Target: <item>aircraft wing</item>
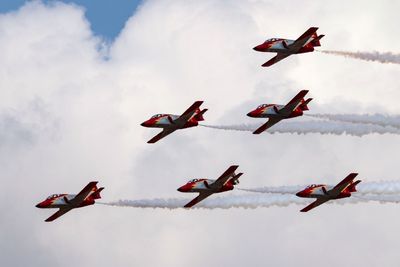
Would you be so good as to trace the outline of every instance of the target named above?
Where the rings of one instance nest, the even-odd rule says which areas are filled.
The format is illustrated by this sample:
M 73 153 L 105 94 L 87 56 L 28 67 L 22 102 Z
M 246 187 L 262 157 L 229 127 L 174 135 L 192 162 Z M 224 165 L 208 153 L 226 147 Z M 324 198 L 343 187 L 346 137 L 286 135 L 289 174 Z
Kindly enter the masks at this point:
M 197 101 L 191 105 L 179 118 L 175 120 L 175 124 L 176 123 L 179 125 L 183 125 L 193 116 L 197 109 L 199 109 L 203 101 Z
M 235 165 L 232 165 L 213 183 L 209 186 L 213 189 L 218 189 L 222 187 L 231 177 L 232 179 L 232 177 L 236 170 L 239 166 Z
M 295 53 L 296 52 L 301 49 L 304 46 L 304 44 L 305 46 L 312 36 L 318 29 L 317 27 L 311 27 L 297 39 L 294 42 L 294 43 L 289 46 L 289 49 Z
M 313 202 L 301 210 L 299 211 L 302 212 L 307 212 L 312 209 L 328 201 L 330 199 L 317 199 L 317 200 Z
M 340 194 L 344 189 L 350 185 L 358 174 L 359 173 L 350 173 L 348 176 L 339 183 L 332 189 L 328 191 L 328 194 L 331 195 L 335 196 Z
M 262 67 L 268 67 L 280 61 L 289 56 L 291 55 L 289 54 L 279 53 L 278 52 L 276 56 L 272 58 L 268 61 L 266 63 L 262 64 Z
M 267 122 L 254 131 L 253 134 L 259 134 L 263 132 L 277 123 L 283 119 L 280 118 L 270 118 Z
M 69 201 L 70 202 L 74 205 L 77 205 L 84 201 L 85 199 L 96 186 L 98 182 L 97 181 L 93 181 L 89 183 L 88 183 L 74 198 Z M 60 210 L 59 213 L 61 210 L 60 208 Z M 61 216 L 63 213 L 60 215 Z
M 45 220 L 46 222 L 50 222 L 54 220 L 63 215 L 72 209 L 73 208 L 60 208 L 58 211 Z
M 163 129 L 163 131 L 158 134 L 148 141 L 147 143 L 154 143 L 165 137 L 170 134 L 177 130 L 178 129 L 174 128 L 170 127 L 172 128 L 167 128 Z
M 212 192 L 203 192 L 201 193 L 195 198 L 184 206 L 185 208 L 189 208 L 193 206 L 206 198 L 213 194 Z
M 287 104 L 281 109 L 278 111 L 283 115 L 288 115 L 292 113 L 299 105 L 302 100 L 309 91 L 307 90 L 302 90 L 291 100 L 290 100 L 288 104 Z

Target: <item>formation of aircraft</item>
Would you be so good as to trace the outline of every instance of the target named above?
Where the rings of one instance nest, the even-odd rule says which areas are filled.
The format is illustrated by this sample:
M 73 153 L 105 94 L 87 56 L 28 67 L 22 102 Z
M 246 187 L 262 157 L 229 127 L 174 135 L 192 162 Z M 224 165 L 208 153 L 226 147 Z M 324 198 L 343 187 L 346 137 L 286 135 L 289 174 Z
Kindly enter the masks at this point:
M 303 115 L 303 111 L 309 110 L 307 105 L 312 99 L 311 97 L 306 100 L 303 99 L 308 92 L 308 90 L 301 90 L 289 103 L 285 105 L 269 104 L 263 104 L 259 106 L 255 109 L 247 114 L 247 116 L 255 118 L 268 118 L 268 121 L 253 132 L 253 134 L 259 134 L 263 132 L 277 123 L 282 120 L 297 117 Z
M 320 39 L 325 36 L 317 34 L 318 27 L 311 27 L 303 34 L 295 40 L 276 38 L 270 39 L 252 49 L 262 52 L 276 52 L 277 55 L 262 65 L 264 67 L 270 66 L 291 55 L 310 52 L 314 51 L 314 47 L 320 46 Z M 161 132 L 149 140 L 147 143 L 155 143 L 170 134 L 177 130 L 198 126 L 200 121 L 204 120 L 203 116 L 207 109 L 199 109 L 204 101 L 195 101 L 182 115 L 164 114 L 158 114 L 141 123 L 142 126 L 152 128 L 162 128 Z M 285 105 L 269 104 L 263 104 L 248 113 L 247 116 L 255 118 L 268 118 L 268 121 L 253 132 L 253 134 L 260 134 L 280 121 L 286 119 L 302 116 L 304 111 L 309 110 L 308 105 L 313 98 L 304 99 L 309 90 L 301 90 L 296 96 Z M 200 194 L 184 206 L 186 209 L 192 207 L 213 194 L 233 190 L 235 186 L 239 183 L 239 179 L 243 173 L 236 173 L 238 165 L 231 165 L 218 179 L 214 180 L 204 178 L 191 180 L 177 189 L 179 192 L 192 193 L 198 193 Z M 95 200 L 101 198 L 100 193 L 105 187 L 97 188 L 97 182 L 94 181 L 89 183 L 77 194 L 54 194 L 36 205 L 37 208 L 58 208 L 58 211 L 44 221 L 51 222 L 73 209 L 95 204 Z M 319 185 L 311 185 L 296 194 L 298 197 L 307 198 L 316 198 L 316 200 L 306 207 L 301 210 L 301 212 L 306 212 L 330 200 L 350 197 L 353 192 L 356 192 L 356 186 L 361 180 L 353 181 L 358 173 L 351 173 L 343 180 L 335 186 Z
M 262 65 L 263 67 L 267 67 L 272 65 L 291 55 L 295 54 L 306 53 L 314 51 L 314 47 L 321 46 L 320 39 L 325 35 L 319 35 L 316 33 L 318 29 L 317 27 L 311 27 L 304 33 L 300 37 L 295 40 L 286 39 L 280 38 L 272 38 L 267 40 L 263 43 L 253 48 L 255 50 L 261 52 L 276 52 L 277 55 Z
M 59 210 L 51 216 L 44 221 L 49 222 L 54 220 L 68 212 L 73 209 L 95 204 L 95 200 L 101 198 L 100 193 L 105 187 L 97 188 L 97 181 L 93 181 L 87 184 L 77 195 L 71 194 L 54 194 L 48 197 L 43 201 L 37 204 L 36 207 L 45 209 L 52 208 L 58 208 Z
M 204 120 L 203 115 L 207 110 L 207 109 L 200 110 L 200 107 L 203 101 L 195 101 L 182 115 L 162 114 L 158 114 L 153 116 L 141 124 L 142 126 L 152 128 L 162 128 L 163 130 L 158 134 L 148 141 L 147 143 L 154 143 L 165 137 L 170 134 L 179 129 L 183 129 L 191 127 L 198 126 L 198 122 Z
M 316 200 L 306 207 L 301 210 L 301 212 L 306 212 L 330 200 L 345 198 L 350 197 L 352 192 L 356 192 L 356 185 L 362 181 L 360 180 L 353 182 L 358 173 L 350 173 L 348 176 L 335 186 L 319 185 L 314 184 L 309 186 L 303 190 L 295 194 L 299 197 L 306 198 L 316 198 Z
M 189 208 L 193 206 L 211 195 L 217 193 L 233 190 L 235 185 L 239 184 L 239 178 L 243 173 L 236 174 L 235 172 L 238 167 L 237 165 L 233 165 L 228 168 L 219 178 L 215 180 L 205 179 L 194 179 L 190 181 L 176 190 L 187 193 L 188 192 L 196 192 L 200 194 L 191 201 L 184 206 L 185 208 Z

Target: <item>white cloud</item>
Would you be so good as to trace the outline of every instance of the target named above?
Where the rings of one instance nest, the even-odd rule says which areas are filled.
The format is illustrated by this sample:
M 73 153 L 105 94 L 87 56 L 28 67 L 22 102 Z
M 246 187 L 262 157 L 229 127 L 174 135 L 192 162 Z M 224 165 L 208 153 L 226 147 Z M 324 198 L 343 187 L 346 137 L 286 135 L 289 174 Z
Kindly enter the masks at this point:
M 204 106 L 210 109 L 205 115 L 207 123 L 256 123 L 244 114 L 261 102 L 286 102 L 298 89 L 307 88 L 314 99 L 310 107 L 322 112 L 374 113 L 379 112 L 398 113 L 398 66 L 364 62 L 316 53 L 291 57 L 269 69 L 259 67 L 272 55 L 254 52 L 251 48 L 268 37 L 296 37 L 310 26 L 320 26 L 320 32 L 326 34 L 321 46 L 330 49 L 395 51 L 400 41 L 393 33 L 397 24 L 397 3 L 393 1 L 370 3 L 355 1 L 351 3 L 326 1 L 319 2 L 209 1 L 146 1 L 131 18 L 110 48 L 109 60 L 104 60 L 100 48 L 102 40 L 92 34 L 81 7 L 59 3 L 45 5 L 40 2 L 31 2 L 17 11 L 0 16 L 0 130 L 0 175 L 1 179 L 0 210 L 3 215 L 0 225 L 0 262 L 6 266 L 36 265 L 159 266 L 214 266 L 308 265 L 310 260 L 332 266 L 344 263 L 362 265 L 392 265 L 398 258 L 396 245 L 399 238 L 395 205 L 367 204 L 323 207 L 309 214 L 298 214 L 299 206 L 255 210 L 175 211 L 143 210 L 98 206 L 73 211 L 50 225 L 42 221 L 53 211 L 39 210 L 33 206 L 48 194 L 79 191 L 90 179 L 98 179 L 106 188 L 103 194 L 104 202 L 128 198 L 182 197 L 175 189 L 190 178 L 218 176 L 229 164 L 236 163 L 245 174 L 240 182 L 245 187 L 323 182 L 334 183 L 353 170 L 359 172 L 362 180 L 368 181 L 397 179 L 398 135 L 372 135 L 364 137 L 305 135 L 264 135 L 256 137 L 246 132 L 227 132 L 203 128 L 189 129 L 175 133 L 154 146 L 144 143 L 156 132 L 138 125 L 149 116 L 160 112 L 181 113 L 195 100 L 205 100 Z

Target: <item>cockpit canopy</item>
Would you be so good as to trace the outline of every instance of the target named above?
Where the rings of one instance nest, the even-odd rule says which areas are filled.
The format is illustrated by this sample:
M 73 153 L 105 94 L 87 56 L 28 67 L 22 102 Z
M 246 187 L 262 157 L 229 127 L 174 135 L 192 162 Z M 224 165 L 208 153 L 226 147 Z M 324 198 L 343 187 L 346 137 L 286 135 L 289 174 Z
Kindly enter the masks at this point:
M 306 187 L 309 188 L 314 188 L 320 185 L 312 184 Z
M 267 42 L 272 42 L 280 40 L 280 38 L 271 38 L 267 40 L 265 41 Z
M 263 104 L 259 106 L 258 105 L 257 109 L 267 107 L 269 105 L 265 104 Z
M 163 116 L 163 114 L 158 114 L 151 117 L 152 118 L 158 118 Z
M 51 195 L 48 197 L 46 198 L 48 199 L 52 199 L 60 196 L 62 194 L 55 194 Z
M 199 181 L 199 179 L 193 179 L 188 182 L 190 183 L 194 183 Z

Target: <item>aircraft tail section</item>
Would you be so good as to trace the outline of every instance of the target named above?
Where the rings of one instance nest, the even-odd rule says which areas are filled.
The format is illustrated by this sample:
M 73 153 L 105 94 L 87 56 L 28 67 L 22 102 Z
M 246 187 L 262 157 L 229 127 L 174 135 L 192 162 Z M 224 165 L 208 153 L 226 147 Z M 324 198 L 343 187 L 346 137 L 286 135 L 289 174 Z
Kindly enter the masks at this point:
M 204 113 L 209 109 L 204 109 L 200 111 L 200 108 L 199 111 L 194 117 L 195 120 L 198 121 L 204 121 L 204 116 L 203 118 Z
M 239 184 L 239 177 L 243 175 L 243 173 L 237 173 L 239 174 L 234 174 L 234 177 L 232 178 L 232 182 L 234 185 Z
M 361 181 L 362 180 L 358 180 L 354 182 L 348 187 L 349 192 L 357 192 L 356 187 L 356 185 L 360 183 Z
M 105 188 L 103 187 L 102 187 L 98 189 L 90 196 L 94 199 L 100 199 L 101 197 L 100 192 Z
M 310 109 L 308 108 L 307 104 L 308 106 L 309 102 L 314 98 L 309 98 L 306 100 L 303 99 L 301 102 L 300 106 L 299 106 L 301 110 L 305 111 Z
M 312 35 L 313 39 L 311 42 L 311 44 L 315 47 L 321 46 L 320 39 L 321 39 L 326 35 L 319 35 L 318 37 L 317 33 L 314 33 L 313 37 Z

